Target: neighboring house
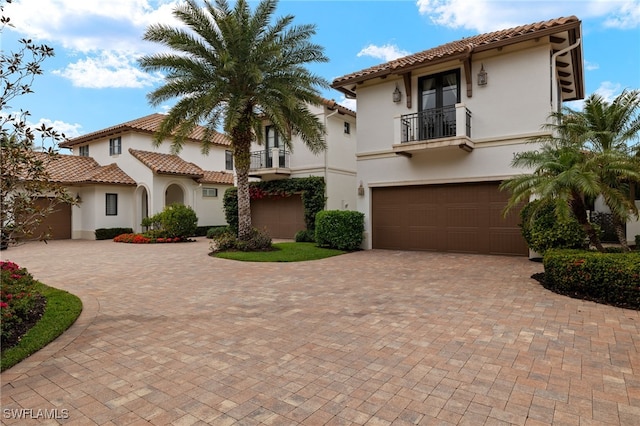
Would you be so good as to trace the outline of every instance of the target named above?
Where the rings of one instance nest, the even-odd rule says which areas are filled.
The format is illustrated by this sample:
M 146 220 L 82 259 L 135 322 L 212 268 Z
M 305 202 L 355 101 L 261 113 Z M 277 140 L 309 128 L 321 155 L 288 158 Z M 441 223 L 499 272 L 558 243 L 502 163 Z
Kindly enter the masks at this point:
M 53 181 L 63 183 L 80 203 L 76 206 L 63 206 L 45 222 L 45 226 L 52 225 L 53 238 L 93 239 L 97 228 L 128 227 L 140 233 L 142 219 L 162 211 L 165 206 L 176 202 L 191 206 L 198 216 L 200 226 L 226 225 L 222 204 L 224 191 L 234 184 L 233 164 L 229 140 L 220 134 L 214 141 L 207 156 L 201 153 L 201 138 L 205 129 L 197 128 L 178 154 L 171 154 L 171 141 L 166 141 L 156 148 L 153 142 L 154 135 L 164 117 L 161 113 L 148 116 L 74 138 L 61 144 L 61 148 L 70 148 L 74 155 L 61 155 L 49 165 L 48 170 Z
M 365 248 L 374 248 L 498 254 L 527 255 L 527 248 L 518 226 L 519 217 L 516 211 L 503 220 L 502 211 L 510 194 L 498 190 L 499 182 L 525 171 L 511 168 L 514 153 L 536 149 L 525 139 L 542 134 L 541 126 L 548 121 L 550 112 L 559 109 L 563 102 L 582 99 L 584 95 L 583 57 L 581 41 L 581 20 L 572 16 L 469 37 L 340 77 L 333 81 L 332 87 L 357 100 L 358 110 L 357 174 L 358 190 L 357 209 L 365 214 Z
M 274 128 L 266 121 L 263 127 L 263 144 L 253 143 L 252 150 L 250 172 L 251 177 L 266 180 L 285 179 L 315 176 L 323 177 L 326 184 L 326 210 L 352 210 L 356 208 L 357 181 L 356 176 L 356 159 L 355 155 L 357 138 L 356 125 L 356 113 L 338 104 L 334 101 L 324 99 L 322 106 L 310 106 L 311 111 L 322 120 L 326 129 L 325 138 L 327 149 L 319 154 L 313 154 L 305 145 L 299 136 L 292 136 L 293 151 L 288 151 Z M 270 197 L 251 200 L 252 225 L 259 229 L 266 229 L 274 238 L 293 238 L 296 232 L 305 229 L 302 200 L 299 195 L 284 198 Z

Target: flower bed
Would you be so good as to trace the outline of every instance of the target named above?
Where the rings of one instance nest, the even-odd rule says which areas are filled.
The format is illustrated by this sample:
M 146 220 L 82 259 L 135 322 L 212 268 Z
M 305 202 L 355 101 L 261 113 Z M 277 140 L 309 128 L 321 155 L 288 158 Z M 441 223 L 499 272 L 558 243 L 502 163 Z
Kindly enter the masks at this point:
M 170 243 L 175 243 L 185 241 L 183 238 L 177 237 L 172 238 L 152 237 L 145 236 L 144 234 L 128 233 L 116 236 L 113 241 L 116 242 L 138 244 Z
M 26 269 L 19 267 L 16 263 L 5 261 L 0 261 L 1 286 L 0 295 L 0 315 L 2 320 L 0 324 L 1 342 L 3 348 L 10 347 L 16 344 L 20 338 L 43 314 L 46 301 L 35 289 L 36 282 Z

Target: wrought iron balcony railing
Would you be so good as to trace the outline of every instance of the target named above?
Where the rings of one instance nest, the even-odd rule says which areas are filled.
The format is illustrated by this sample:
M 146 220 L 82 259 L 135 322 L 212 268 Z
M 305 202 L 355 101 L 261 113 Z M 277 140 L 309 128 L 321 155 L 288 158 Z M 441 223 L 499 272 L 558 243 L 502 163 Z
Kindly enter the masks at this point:
M 290 153 L 283 148 L 274 148 L 272 149 L 252 152 L 251 157 L 250 170 L 256 170 L 274 168 L 289 168 L 290 157 Z
M 400 119 L 400 123 L 401 127 L 400 131 L 401 143 L 430 140 L 450 137 L 463 136 L 471 137 L 471 113 L 466 107 L 456 108 L 456 106 L 446 106 L 448 107 L 436 108 L 422 111 L 417 113 L 402 115 Z M 464 114 L 461 120 L 460 113 Z

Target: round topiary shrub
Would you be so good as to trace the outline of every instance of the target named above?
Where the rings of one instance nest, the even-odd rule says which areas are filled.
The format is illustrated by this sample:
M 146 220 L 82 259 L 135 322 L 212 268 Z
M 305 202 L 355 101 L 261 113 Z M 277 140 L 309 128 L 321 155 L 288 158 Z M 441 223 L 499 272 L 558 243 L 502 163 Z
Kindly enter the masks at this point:
M 190 206 L 186 206 L 182 204 L 176 203 L 165 207 L 164 211 L 161 214 L 161 227 L 166 237 L 174 238 L 176 237 L 183 238 L 187 238 L 194 235 L 197 227 L 198 219 L 196 213 Z

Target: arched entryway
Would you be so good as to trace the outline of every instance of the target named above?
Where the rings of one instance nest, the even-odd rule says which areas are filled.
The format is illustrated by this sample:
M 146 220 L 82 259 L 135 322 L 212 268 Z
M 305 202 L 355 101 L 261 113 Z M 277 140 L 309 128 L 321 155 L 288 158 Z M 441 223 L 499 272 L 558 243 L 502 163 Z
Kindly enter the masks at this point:
M 165 192 L 165 205 L 170 205 L 176 203 L 184 204 L 184 191 L 179 185 L 175 184 L 170 184 L 167 188 Z

